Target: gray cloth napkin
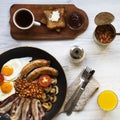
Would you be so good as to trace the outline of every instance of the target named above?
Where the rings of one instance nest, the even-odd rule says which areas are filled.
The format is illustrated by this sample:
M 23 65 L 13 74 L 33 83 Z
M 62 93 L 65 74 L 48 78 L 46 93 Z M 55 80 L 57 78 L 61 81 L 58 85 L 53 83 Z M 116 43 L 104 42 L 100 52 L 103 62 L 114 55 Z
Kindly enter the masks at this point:
M 99 87 L 100 86 L 97 80 L 93 77 L 92 77 L 90 81 L 87 85 L 84 92 L 82 94 L 80 98 L 75 107 L 74 111 L 78 111 L 83 110 L 83 109 L 87 103 L 89 99 L 96 91 Z M 80 79 L 79 79 L 81 75 L 81 72 L 71 84 L 68 88 L 67 91 L 67 93 L 65 101 L 60 111 L 58 112 L 60 113 L 64 112 L 64 107 L 65 105 L 72 95 L 77 87 L 80 81 Z

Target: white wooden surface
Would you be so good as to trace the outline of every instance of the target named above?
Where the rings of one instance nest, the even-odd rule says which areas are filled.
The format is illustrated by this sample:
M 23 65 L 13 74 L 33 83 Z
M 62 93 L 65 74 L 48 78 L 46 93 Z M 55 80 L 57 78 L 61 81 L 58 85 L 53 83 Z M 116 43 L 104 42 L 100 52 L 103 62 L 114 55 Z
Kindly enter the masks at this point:
M 63 67 L 64 68 L 67 79 L 68 85 L 71 83 L 82 69 L 87 66 L 91 67 L 96 70 L 94 77 L 98 80 L 100 84 L 100 88 L 95 95 L 91 98 L 83 111 L 76 113 L 74 113 L 70 116 L 69 117 L 64 114 L 55 117 L 53 120 L 62 120 L 60 119 L 69 120 L 119 120 L 120 118 L 120 102 L 119 102 L 117 107 L 114 111 L 108 112 L 104 112 L 100 110 L 97 104 L 97 97 L 100 92 L 104 90 L 109 89 L 115 91 L 118 96 L 119 100 L 120 100 L 119 95 L 120 97 L 120 36 L 116 36 L 115 41 L 105 48 L 102 47 L 97 45 L 93 40 L 93 33 L 96 26 L 94 22 L 94 17 L 100 12 L 107 11 L 105 12 L 110 12 L 115 15 L 115 19 L 113 23 L 112 23 L 115 27 L 117 32 L 120 32 L 120 1 L 118 0 L 0 0 L 0 53 L 1 53 L 5 51 L 14 47 L 23 46 L 31 46 L 40 48 L 47 51 L 48 52 L 54 56 L 60 62 Z M 37 41 L 18 41 L 13 39 L 10 34 L 9 18 L 10 18 L 9 10 L 11 5 L 15 3 L 19 3 L 44 4 L 74 4 L 78 7 L 82 9 L 88 14 L 89 20 L 89 24 L 88 28 L 83 34 L 78 36 L 76 39 L 63 41 L 62 40 L 58 41 L 43 41 L 45 40 Z M 79 45 L 79 46 L 84 48 L 86 54 L 85 59 L 82 63 L 76 66 L 69 61 L 69 51 L 72 45 Z

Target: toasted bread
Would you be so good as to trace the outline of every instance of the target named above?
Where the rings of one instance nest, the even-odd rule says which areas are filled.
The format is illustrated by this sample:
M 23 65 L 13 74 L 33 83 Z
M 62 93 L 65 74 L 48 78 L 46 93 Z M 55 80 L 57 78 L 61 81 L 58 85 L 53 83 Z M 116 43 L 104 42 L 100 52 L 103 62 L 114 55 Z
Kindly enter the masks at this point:
M 64 8 L 57 8 L 59 9 L 49 10 L 44 10 L 44 13 L 47 19 L 47 24 L 46 24 L 49 29 L 53 29 L 64 28 L 65 26 L 64 12 Z
M 45 25 L 47 24 L 47 19 L 44 17 L 40 19 L 40 22 Z

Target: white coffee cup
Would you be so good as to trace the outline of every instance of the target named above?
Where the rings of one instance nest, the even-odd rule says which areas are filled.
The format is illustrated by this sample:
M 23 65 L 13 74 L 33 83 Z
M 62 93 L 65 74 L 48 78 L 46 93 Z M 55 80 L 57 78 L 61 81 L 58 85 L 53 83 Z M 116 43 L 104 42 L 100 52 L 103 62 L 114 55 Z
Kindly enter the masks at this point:
M 15 12 L 13 15 L 13 22 L 16 27 L 22 30 L 26 30 L 31 28 L 33 25 L 38 26 L 42 25 L 41 24 L 40 22 L 35 21 L 35 18 L 32 12 L 28 9 L 24 8 L 21 8 L 16 11 Z

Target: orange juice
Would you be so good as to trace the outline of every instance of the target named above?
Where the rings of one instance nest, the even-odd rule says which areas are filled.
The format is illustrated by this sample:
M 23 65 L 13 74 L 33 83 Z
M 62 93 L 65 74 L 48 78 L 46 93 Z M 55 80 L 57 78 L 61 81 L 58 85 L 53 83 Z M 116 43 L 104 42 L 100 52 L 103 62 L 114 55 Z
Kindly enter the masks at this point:
M 117 96 L 113 91 L 109 90 L 104 90 L 106 91 L 101 92 L 99 96 L 98 95 L 98 100 L 97 100 L 99 107 L 103 110 L 108 111 L 112 110 L 117 106 L 118 102 L 118 97 Z

